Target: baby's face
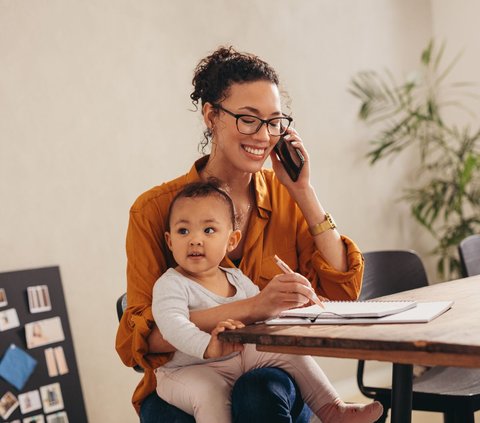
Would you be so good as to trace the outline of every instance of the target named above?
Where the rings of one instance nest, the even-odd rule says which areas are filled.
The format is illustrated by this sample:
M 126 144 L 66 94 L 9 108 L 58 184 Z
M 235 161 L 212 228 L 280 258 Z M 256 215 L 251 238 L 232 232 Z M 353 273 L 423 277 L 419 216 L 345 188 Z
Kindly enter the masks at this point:
M 214 196 L 187 198 L 179 198 L 174 205 L 170 217 L 170 232 L 165 237 L 178 265 L 192 274 L 198 274 L 217 267 L 223 259 L 232 243 L 231 236 L 233 231 L 230 213 L 227 204 L 221 199 Z

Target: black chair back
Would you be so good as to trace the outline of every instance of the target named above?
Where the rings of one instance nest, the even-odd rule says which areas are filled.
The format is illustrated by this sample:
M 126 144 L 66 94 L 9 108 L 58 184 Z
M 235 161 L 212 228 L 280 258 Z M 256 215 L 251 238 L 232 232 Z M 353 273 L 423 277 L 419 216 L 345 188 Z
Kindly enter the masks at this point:
M 480 275 L 480 234 L 476 234 L 468 237 L 463 240 L 458 247 L 462 271 L 462 275 L 465 277 L 469 276 Z
M 127 298 L 126 293 L 124 293 L 117 299 L 116 306 L 117 315 L 119 322 L 121 319 L 124 311 L 127 306 Z
M 376 251 L 364 253 L 365 267 L 362 288 L 359 299 L 366 300 L 378 297 L 421 287 L 428 285 L 428 279 L 422 262 L 418 255 L 412 250 L 389 250 L 385 251 Z

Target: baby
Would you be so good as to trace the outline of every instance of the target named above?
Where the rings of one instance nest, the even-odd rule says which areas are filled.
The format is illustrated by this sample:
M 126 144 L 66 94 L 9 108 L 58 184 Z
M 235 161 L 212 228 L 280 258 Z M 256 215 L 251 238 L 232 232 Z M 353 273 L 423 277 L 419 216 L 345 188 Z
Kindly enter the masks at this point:
M 323 372 L 312 357 L 305 356 L 258 352 L 252 344 L 243 345 L 223 342 L 218 339 L 218 334 L 227 329 L 241 328 L 245 325 L 231 318 L 220 322 L 210 334 L 201 330 L 190 321 L 189 310 L 211 308 L 257 295 L 260 289 L 237 268 L 224 268 L 219 266 L 225 255 L 235 249 L 241 238 L 240 230 L 236 230 L 234 206 L 230 197 L 213 181 L 188 184 L 172 201 L 165 238 L 178 266 L 167 270 L 154 285 L 152 310 L 155 321 L 165 339 L 177 349 L 170 361 L 155 370 L 158 395 L 166 401 L 194 416 L 198 423 L 227 423 L 231 421 L 230 395 L 233 384 L 242 374 L 255 368 L 266 367 L 275 367 L 283 369 L 295 379 L 304 400 L 323 423 L 373 423 L 382 415 L 383 409 L 380 403 L 362 404 L 347 404 L 343 402 Z

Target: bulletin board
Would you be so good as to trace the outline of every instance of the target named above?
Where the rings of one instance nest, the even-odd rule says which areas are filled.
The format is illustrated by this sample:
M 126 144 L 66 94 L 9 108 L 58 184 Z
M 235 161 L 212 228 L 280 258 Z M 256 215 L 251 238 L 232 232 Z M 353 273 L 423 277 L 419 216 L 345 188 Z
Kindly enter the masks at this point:
M 71 331 L 66 307 L 60 274 L 58 266 L 0 273 L 0 422 L 31 423 L 88 423 L 74 349 Z

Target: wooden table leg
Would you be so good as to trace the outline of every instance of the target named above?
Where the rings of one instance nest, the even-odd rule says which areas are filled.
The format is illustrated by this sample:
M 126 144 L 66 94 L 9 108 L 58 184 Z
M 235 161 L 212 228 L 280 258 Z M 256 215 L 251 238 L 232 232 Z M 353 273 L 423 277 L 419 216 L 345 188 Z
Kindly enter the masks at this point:
M 392 380 L 391 418 L 391 423 L 411 423 L 412 405 L 412 395 L 413 373 L 413 365 L 409 364 L 403 364 L 393 363 Z

